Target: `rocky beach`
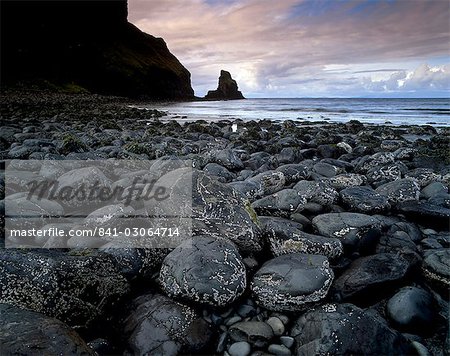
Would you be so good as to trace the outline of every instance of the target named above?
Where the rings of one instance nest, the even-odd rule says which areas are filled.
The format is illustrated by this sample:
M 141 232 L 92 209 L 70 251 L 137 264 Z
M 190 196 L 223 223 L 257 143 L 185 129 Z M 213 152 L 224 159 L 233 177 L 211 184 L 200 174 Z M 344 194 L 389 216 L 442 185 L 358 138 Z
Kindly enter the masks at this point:
M 53 162 L 48 172 L 73 183 L 96 178 L 108 186 L 123 184 L 131 177 L 124 171 L 114 180 L 108 172 L 88 171 L 75 166 L 69 173 L 58 161 L 152 161 L 148 171 L 136 171 L 134 175 L 161 174 L 174 165 L 190 162 L 192 171 L 192 236 L 184 236 L 180 245 L 163 248 L 112 248 L 100 237 L 92 247 L 74 238 L 60 240 L 41 238 L 30 239 L 19 248 L 0 250 L 0 354 L 96 355 L 152 355 L 207 354 L 236 356 L 259 355 L 447 355 L 450 348 L 448 306 L 450 279 L 450 173 L 449 128 L 407 125 L 403 126 L 364 124 L 355 120 L 343 123 L 296 121 L 244 121 L 240 119 L 184 122 L 169 120 L 166 112 L 137 108 L 139 102 L 119 97 L 84 94 L 47 93 L 40 91 L 2 91 L 1 98 L 0 156 L 8 162 L 14 184 L 5 186 L 4 173 L 1 184 L 1 206 L 4 214 L 5 205 L 40 212 L 43 219 L 50 215 L 64 215 L 68 208 L 53 202 L 29 200 L 23 192 L 25 184 L 41 172 L 32 165 L 40 161 Z M 122 205 L 116 204 L 95 212 L 105 226 L 125 212 Z M 89 228 L 99 222 L 88 215 L 81 224 Z M 64 229 L 64 221 L 51 225 Z M 146 208 L 132 206 L 138 212 Z

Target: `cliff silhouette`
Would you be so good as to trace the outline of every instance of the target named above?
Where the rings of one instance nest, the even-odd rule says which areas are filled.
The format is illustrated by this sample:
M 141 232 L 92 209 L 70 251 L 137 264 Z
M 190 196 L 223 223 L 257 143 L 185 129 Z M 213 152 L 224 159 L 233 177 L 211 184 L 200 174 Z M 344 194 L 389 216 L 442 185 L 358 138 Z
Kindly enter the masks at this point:
M 1 83 L 2 87 L 24 83 L 50 83 L 56 87 L 63 86 L 81 87 L 95 93 L 130 96 L 141 96 L 160 99 L 189 99 L 194 97 L 189 72 L 168 49 L 163 39 L 146 34 L 127 21 L 127 0 L 71 1 L 21 1 L 1 0 Z

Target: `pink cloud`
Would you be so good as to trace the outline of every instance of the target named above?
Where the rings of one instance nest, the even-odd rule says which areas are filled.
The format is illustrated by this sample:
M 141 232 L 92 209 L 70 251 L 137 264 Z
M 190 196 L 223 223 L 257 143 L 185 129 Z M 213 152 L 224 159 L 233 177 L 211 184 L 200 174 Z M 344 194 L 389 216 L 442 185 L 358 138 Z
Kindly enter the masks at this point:
M 323 72 L 324 66 L 331 64 L 343 64 L 348 65 L 370 63 L 398 63 L 416 61 L 426 62 L 429 58 L 450 56 L 449 45 L 450 37 L 449 2 L 440 0 L 420 1 L 346 1 L 245 0 L 232 2 L 217 2 L 213 5 L 201 0 L 129 0 L 129 20 L 146 32 L 165 38 L 170 49 L 192 73 L 193 83 L 199 96 L 215 86 L 220 68 L 229 69 L 236 78 L 244 91 L 263 92 L 269 88 L 293 85 L 309 79 L 340 80 L 344 77 Z

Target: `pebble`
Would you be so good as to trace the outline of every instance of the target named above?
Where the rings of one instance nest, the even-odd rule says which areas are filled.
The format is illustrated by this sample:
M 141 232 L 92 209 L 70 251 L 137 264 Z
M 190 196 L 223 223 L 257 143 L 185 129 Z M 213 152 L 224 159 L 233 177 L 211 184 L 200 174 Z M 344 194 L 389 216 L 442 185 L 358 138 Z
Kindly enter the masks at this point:
M 226 332 L 222 332 L 220 336 L 217 344 L 216 351 L 217 353 L 221 353 L 225 350 L 228 339 L 228 333 Z
M 238 342 L 234 343 L 229 347 L 228 352 L 230 356 L 247 356 L 249 355 L 251 351 L 251 347 L 249 343 L 244 341 L 240 341 L 242 342 Z
M 242 317 L 238 316 L 234 316 L 230 318 L 226 320 L 225 319 L 225 324 L 226 326 L 230 326 L 236 323 L 241 321 L 242 319 Z
M 285 327 L 283 323 L 279 318 L 275 317 L 270 317 L 266 322 L 272 329 L 274 333 L 275 336 L 279 336 L 283 335 L 284 331 L 285 331 Z
M 239 306 L 237 310 L 237 312 L 242 318 L 251 317 L 255 315 L 256 315 L 256 309 L 252 306 L 244 304 L 240 306 Z
M 291 354 L 291 352 L 286 346 L 282 345 L 275 344 L 271 344 L 268 348 L 268 351 L 273 354 L 275 355 L 284 356 L 290 356 Z
M 293 346 L 294 342 L 295 341 L 293 337 L 287 336 L 281 336 L 280 339 L 281 343 L 288 348 L 291 348 Z
M 419 334 L 429 333 L 432 329 L 436 317 L 435 313 L 433 296 L 428 292 L 422 289 L 415 287 L 404 287 L 389 300 L 386 307 L 389 318 L 403 331 Z

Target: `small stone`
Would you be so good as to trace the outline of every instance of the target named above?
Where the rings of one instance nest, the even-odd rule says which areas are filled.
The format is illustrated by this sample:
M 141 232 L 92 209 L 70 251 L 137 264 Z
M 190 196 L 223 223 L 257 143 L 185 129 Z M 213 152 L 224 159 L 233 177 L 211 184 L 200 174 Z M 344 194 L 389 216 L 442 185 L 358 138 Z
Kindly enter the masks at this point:
M 246 341 L 258 348 L 265 347 L 274 336 L 272 328 L 264 322 L 252 321 L 245 322 L 240 322 L 235 324 L 230 328 L 229 333 L 232 340 L 237 341 Z
M 285 331 L 285 327 L 283 323 L 279 318 L 275 317 L 270 317 L 266 322 L 272 329 L 274 333 L 275 336 L 279 336 L 283 335 L 284 331 Z
M 280 339 L 281 343 L 288 348 L 291 348 L 293 346 L 294 342 L 295 341 L 293 337 L 287 336 L 281 336 Z
M 160 271 L 160 282 L 163 290 L 170 296 L 215 306 L 225 306 L 232 303 L 244 292 L 246 285 L 246 270 L 238 251 L 234 244 L 226 240 L 220 240 L 207 236 L 197 236 L 191 240 L 186 240 L 166 256 Z
M 246 257 L 242 260 L 247 270 L 248 271 L 252 271 L 256 270 L 259 265 L 257 260 L 255 258 L 251 257 Z
M 434 300 L 432 295 L 425 290 L 414 287 L 404 287 L 389 300 L 387 304 L 387 314 L 396 325 L 399 330 L 420 334 L 426 333 L 430 331 L 430 326 L 434 324 L 436 315 L 434 307 Z
M 228 326 L 230 326 L 236 323 L 241 321 L 243 319 L 239 316 L 234 316 L 230 318 L 225 321 L 225 325 Z
M 101 338 L 97 338 L 87 343 L 88 346 L 98 354 L 106 354 L 111 353 L 111 346 L 108 340 Z
M 415 350 L 418 356 L 431 356 L 431 354 L 427 348 L 421 343 L 417 341 L 414 341 L 411 343 Z
M 238 307 L 237 312 L 242 318 L 250 317 L 256 315 L 256 309 L 252 306 L 244 304 Z
M 228 333 L 226 332 L 224 332 L 220 335 L 216 349 L 217 354 L 218 353 L 220 353 L 224 352 L 228 338 Z
M 432 182 L 422 189 L 420 194 L 421 198 L 429 199 L 437 195 L 446 194 L 448 193 L 448 189 L 445 185 L 440 182 Z
M 228 353 L 232 356 L 247 356 L 249 355 L 251 351 L 251 347 L 249 343 L 244 341 L 240 341 L 242 342 L 237 342 L 232 344 L 228 350 Z
M 433 238 L 426 238 L 422 240 L 421 239 L 420 245 L 421 245 L 423 249 L 440 249 L 444 247 L 435 239 Z
M 268 349 L 269 352 L 275 355 L 286 356 L 290 356 L 291 354 L 291 352 L 286 346 L 282 345 L 275 344 L 271 344 Z
M 280 312 L 293 311 L 300 311 L 317 302 L 325 297 L 333 281 L 334 275 L 325 256 L 293 253 L 280 256 L 266 262 L 258 271 L 254 276 L 251 284 L 251 288 L 258 304 L 267 309 Z
M 211 317 L 211 321 L 214 325 L 218 325 L 222 324 L 223 320 L 224 319 L 220 316 L 213 313 L 212 312 L 210 319 Z
M 422 269 L 422 273 L 433 288 L 437 288 L 439 292 L 440 291 L 447 293 L 450 286 L 450 249 L 443 249 L 439 250 L 436 250 L 431 253 L 427 255 L 423 262 Z
M 232 309 L 231 307 L 227 309 L 222 313 L 219 315 L 224 318 L 228 318 L 231 314 L 233 312 L 233 308 Z
M 287 325 L 289 322 L 290 321 L 289 317 L 283 314 L 279 313 L 273 313 L 272 316 L 276 317 L 281 320 L 284 325 Z

